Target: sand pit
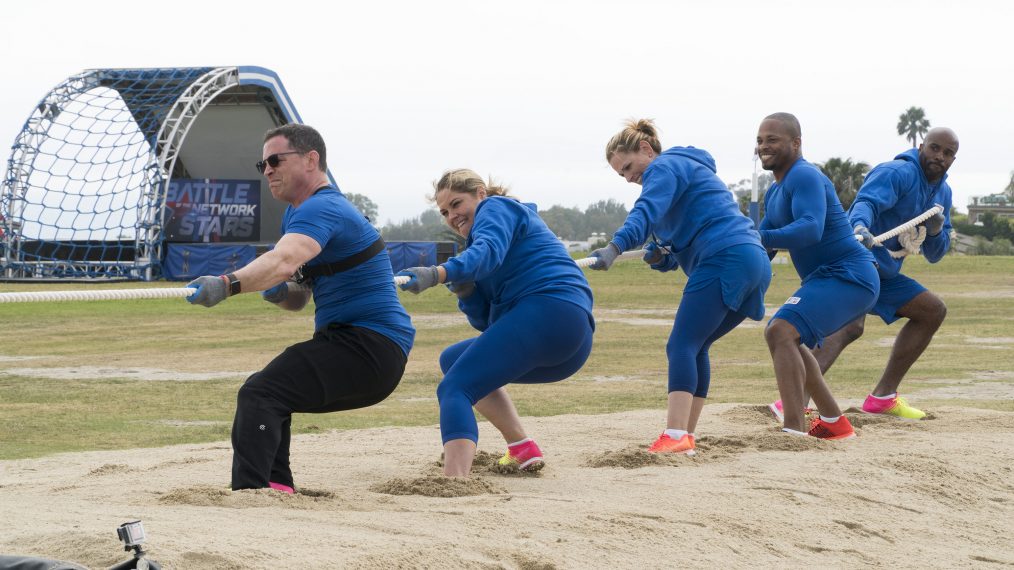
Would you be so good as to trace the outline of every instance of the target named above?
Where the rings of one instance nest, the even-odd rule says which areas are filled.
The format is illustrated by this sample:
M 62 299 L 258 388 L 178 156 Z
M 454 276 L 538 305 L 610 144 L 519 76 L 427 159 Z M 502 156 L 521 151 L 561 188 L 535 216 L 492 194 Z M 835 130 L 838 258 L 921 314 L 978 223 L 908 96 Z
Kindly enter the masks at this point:
M 373 429 L 297 436 L 292 445 L 297 495 L 264 490 L 233 492 L 227 488 L 231 451 L 227 443 L 109 452 L 90 452 L 0 463 L 0 551 L 76 561 L 98 569 L 125 559 L 114 530 L 121 522 L 143 519 L 151 556 L 171 569 L 390 568 L 502 568 L 511 569 L 823 566 L 998 567 L 1014 565 L 1009 521 L 1014 519 L 1014 414 L 957 407 L 933 408 L 931 419 L 914 422 L 848 412 L 860 436 L 844 442 L 826 442 L 781 434 L 763 406 L 721 404 L 706 407 L 699 429 L 697 456 L 660 457 L 646 453 L 646 445 L 660 432 L 663 413 L 657 410 L 600 415 L 528 418 L 526 424 L 546 454 L 547 466 L 538 474 L 498 473 L 495 463 L 504 447 L 488 424 L 481 424 L 480 451 L 471 480 L 454 480 L 441 476 L 439 439 L 435 427 Z

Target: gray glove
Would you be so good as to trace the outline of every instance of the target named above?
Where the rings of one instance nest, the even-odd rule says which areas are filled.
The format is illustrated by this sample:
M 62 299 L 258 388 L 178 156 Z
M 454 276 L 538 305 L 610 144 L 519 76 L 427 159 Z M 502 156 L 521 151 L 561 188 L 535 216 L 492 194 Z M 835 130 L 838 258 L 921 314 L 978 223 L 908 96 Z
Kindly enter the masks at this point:
M 192 304 L 198 304 L 207 307 L 211 307 L 226 299 L 229 295 L 227 284 L 221 276 L 202 276 L 190 282 L 187 286 L 192 288 L 197 287 L 196 291 L 185 299 Z
M 398 272 L 395 276 L 408 276 L 410 279 L 407 283 L 400 285 L 401 289 L 417 294 L 438 284 L 439 280 L 439 274 L 436 266 L 430 266 L 426 267 L 412 267 Z
M 926 229 L 928 237 L 934 237 L 940 234 L 943 228 L 945 221 L 945 217 L 942 211 L 923 222 L 923 224 Z
M 459 283 L 453 282 L 447 284 L 447 288 L 460 299 L 466 299 L 474 293 L 475 289 L 475 283 L 470 281 Z
M 604 271 L 609 269 L 621 252 L 618 249 L 616 245 L 611 242 L 605 247 L 592 251 L 589 256 L 599 258 L 589 267 L 594 270 L 602 270 Z
M 642 260 L 649 265 L 656 265 L 664 259 L 664 251 L 654 243 L 648 243 L 645 249 L 645 253 L 642 257 Z
M 287 280 L 262 292 L 261 294 L 263 299 L 269 302 L 276 304 L 284 302 L 288 296 L 289 289 Z
M 854 234 L 861 237 L 860 241 L 865 248 L 872 249 L 879 244 L 875 242 L 875 238 L 867 228 L 861 225 L 854 227 Z

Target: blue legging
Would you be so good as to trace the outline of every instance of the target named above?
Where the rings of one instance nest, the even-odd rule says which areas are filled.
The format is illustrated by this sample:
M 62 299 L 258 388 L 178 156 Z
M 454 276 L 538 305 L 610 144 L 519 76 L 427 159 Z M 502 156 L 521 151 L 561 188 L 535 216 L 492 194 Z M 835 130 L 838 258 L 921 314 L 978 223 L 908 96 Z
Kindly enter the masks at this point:
M 747 317 L 743 314 L 730 310 L 723 301 L 721 280 L 716 278 L 711 283 L 692 292 L 684 292 L 676 316 L 674 326 L 667 344 L 666 350 L 669 362 L 669 373 L 668 388 L 669 392 L 677 391 L 690 392 L 696 397 L 706 398 L 710 382 L 710 362 L 708 352 L 714 342 L 732 330 Z
M 478 427 L 472 407 L 476 402 L 497 389 L 510 383 L 547 383 L 565 379 L 580 369 L 591 351 L 593 331 L 592 320 L 586 311 L 573 303 L 541 296 L 531 296 L 523 299 L 479 336 L 455 344 L 445 349 L 439 360 L 445 375 L 437 390 L 443 443 L 456 439 L 478 440 Z

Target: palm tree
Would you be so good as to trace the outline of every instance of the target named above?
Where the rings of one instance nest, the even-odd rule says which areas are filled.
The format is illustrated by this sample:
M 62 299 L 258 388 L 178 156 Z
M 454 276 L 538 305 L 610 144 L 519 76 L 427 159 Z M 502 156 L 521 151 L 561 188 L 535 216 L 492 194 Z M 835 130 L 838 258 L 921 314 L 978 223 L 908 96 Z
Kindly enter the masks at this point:
M 869 164 L 864 162 L 852 162 L 851 158 L 843 159 L 834 157 L 829 159 L 824 163 L 818 165 L 822 172 L 832 181 L 839 199 L 846 210 L 850 207 L 857 193 L 863 182 L 865 175 L 870 169 Z
M 919 107 L 911 107 L 900 115 L 897 127 L 897 131 L 899 135 L 904 135 L 912 144 L 913 149 L 917 146 L 917 138 L 923 137 L 928 131 L 930 127 L 930 122 L 925 116 L 925 111 Z

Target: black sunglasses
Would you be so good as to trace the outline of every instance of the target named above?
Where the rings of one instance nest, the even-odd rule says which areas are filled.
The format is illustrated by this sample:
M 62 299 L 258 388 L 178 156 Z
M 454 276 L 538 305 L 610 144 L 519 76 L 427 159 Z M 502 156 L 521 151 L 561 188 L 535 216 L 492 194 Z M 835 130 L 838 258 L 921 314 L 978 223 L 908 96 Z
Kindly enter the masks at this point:
M 275 169 L 283 160 L 279 157 L 290 154 L 304 154 L 299 151 L 289 151 L 287 152 L 277 153 L 269 156 L 264 160 L 256 162 L 255 166 L 259 174 L 263 174 L 267 166 L 270 166 Z

